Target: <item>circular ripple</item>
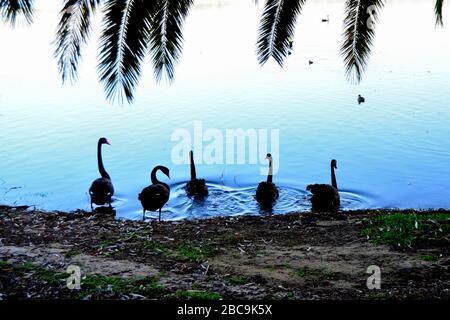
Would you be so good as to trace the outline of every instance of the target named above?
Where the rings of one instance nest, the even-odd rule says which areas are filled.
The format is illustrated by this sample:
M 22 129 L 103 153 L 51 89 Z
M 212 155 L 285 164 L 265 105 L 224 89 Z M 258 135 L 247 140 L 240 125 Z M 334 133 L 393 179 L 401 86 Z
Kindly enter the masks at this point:
M 171 197 L 169 201 L 163 209 L 163 214 L 164 220 L 176 220 L 206 218 L 221 216 L 254 215 L 277 214 L 283 214 L 295 211 L 308 211 L 312 208 L 309 199 L 311 195 L 307 191 L 285 186 L 278 186 L 280 192 L 280 196 L 271 208 L 267 208 L 261 207 L 255 198 L 256 187 L 251 187 L 233 188 L 217 184 L 208 184 L 209 193 L 208 197 L 201 201 L 187 197 L 184 187 L 186 183 L 180 183 L 171 186 Z M 368 206 L 368 201 L 362 196 L 352 191 L 341 191 L 341 209 L 346 210 L 354 210 L 364 208 Z M 156 217 L 158 213 L 148 213 L 148 217 Z

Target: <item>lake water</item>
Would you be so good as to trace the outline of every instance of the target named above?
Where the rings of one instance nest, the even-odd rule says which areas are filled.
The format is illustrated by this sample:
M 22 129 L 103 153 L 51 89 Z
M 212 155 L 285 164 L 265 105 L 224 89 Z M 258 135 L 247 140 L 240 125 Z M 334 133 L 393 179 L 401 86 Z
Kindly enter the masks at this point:
M 375 208 L 450 208 L 450 110 L 449 106 L 450 50 L 450 8 L 446 3 L 443 29 L 435 29 L 432 1 L 389 1 L 382 12 L 368 69 L 360 86 L 351 85 L 346 80 L 339 50 L 345 1 L 309 1 L 300 17 L 292 54 L 282 70 L 273 61 L 260 68 L 255 57 L 256 32 L 262 8 L 251 1 L 233 0 L 197 1 L 186 22 L 184 53 L 176 69 L 174 84 L 155 85 L 150 63 L 146 64 L 133 106 L 107 103 L 96 73 L 97 31 L 85 49 L 78 82 L 64 87 L 58 77 L 56 62 L 52 57 L 52 42 L 57 22 L 58 1 L 39 1 L 34 26 L 12 30 L 2 24 L 0 33 L 0 203 L 12 205 L 26 204 L 49 210 L 89 209 L 88 187 L 97 176 L 96 144 L 99 137 L 106 136 L 112 144 L 103 148 L 104 162 L 116 188 L 114 205 L 119 218 L 139 219 L 143 215 L 137 195 L 149 182 L 149 172 L 158 163 L 171 168 L 171 197 L 163 212 L 165 220 L 230 215 L 266 213 L 259 208 L 253 197 L 257 184 L 264 179 L 267 163 L 260 158 L 256 164 L 197 164 L 197 175 L 209 181 L 211 193 L 206 202 L 195 202 L 186 197 L 182 188 L 189 176 L 189 165 L 174 163 L 171 153 L 177 143 L 170 138 L 176 130 L 186 130 L 194 135 L 194 125 L 200 123 L 205 131 L 211 128 L 224 135 L 227 129 L 260 130 L 279 133 L 279 145 L 272 152 L 279 167 L 273 181 L 280 187 L 281 195 L 272 212 L 277 214 L 310 209 L 306 184 L 330 181 L 329 162 L 333 157 L 338 160 L 337 178 L 343 200 L 342 209 Z M 210 142 L 204 142 L 202 151 L 195 147 L 196 157 L 200 158 Z M 366 97 L 366 103 L 358 105 L 355 99 L 359 93 Z M 320 22 L 327 14 L 331 17 L 329 23 Z

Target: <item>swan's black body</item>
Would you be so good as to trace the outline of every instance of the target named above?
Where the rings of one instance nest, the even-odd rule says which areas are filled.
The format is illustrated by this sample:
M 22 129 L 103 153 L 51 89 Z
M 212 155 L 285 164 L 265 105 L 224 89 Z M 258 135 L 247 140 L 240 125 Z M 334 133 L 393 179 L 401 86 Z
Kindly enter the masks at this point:
M 170 187 L 165 183 L 159 181 L 156 176 L 156 171 L 160 170 L 167 176 L 170 178 L 169 168 L 162 166 L 156 166 L 151 173 L 151 179 L 152 185 L 149 186 L 143 189 L 139 195 L 138 198 L 141 202 L 143 209 L 143 220 L 145 220 L 145 211 L 155 211 L 159 210 L 159 222 L 161 219 L 161 211 L 162 207 L 166 204 L 169 199 L 170 195 Z
M 279 193 L 278 189 L 272 180 L 272 158 L 271 154 L 267 154 L 266 160 L 267 158 L 269 161 L 269 172 L 267 177 L 267 181 L 261 182 L 258 186 L 256 192 L 256 199 L 260 204 L 265 205 L 271 205 L 279 197 Z
M 193 153 L 191 150 L 189 154 L 190 156 L 190 165 L 191 177 L 190 181 L 187 182 L 186 187 L 186 192 L 188 196 L 193 197 L 196 199 L 202 199 L 208 195 L 208 189 L 206 185 L 206 183 L 204 179 L 197 179 L 196 176 L 196 172 L 195 165 L 193 157 Z
M 337 169 L 337 161 L 333 159 L 331 162 L 331 175 L 332 183 L 331 185 L 325 184 L 313 184 L 307 186 L 307 190 L 312 193 L 311 201 L 312 205 L 312 209 L 315 211 L 333 211 L 338 209 L 340 205 L 340 196 L 338 190 L 335 173 L 334 170 Z
M 358 100 L 357 98 L 358 104 L 365 103 L 365 98 L 360 95 L 358 95 Z
M 101 149 L 103 144 L 110 144 L 106 138 L 100 138 L 98 142 L 97 151 L 98 168 L 100 173 L 101 177 L 93 181 L 89 189 L 89 192 L 91 200 L 91 207 L 93 210 L 93 204 L 99 205 L 103 205 L 107 204 L 111 207 L 112 196 L 114 195 L 114 188 L 111 179 L 109 175 L 106 171 L 103 165 Z

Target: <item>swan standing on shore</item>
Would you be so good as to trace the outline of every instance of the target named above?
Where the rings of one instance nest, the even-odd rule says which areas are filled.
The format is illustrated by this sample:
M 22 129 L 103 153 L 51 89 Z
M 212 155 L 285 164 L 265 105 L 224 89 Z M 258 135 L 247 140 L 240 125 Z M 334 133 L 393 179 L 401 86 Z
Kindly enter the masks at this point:
M 93 209 L 93 204 L 100 205 L 109 204 L 110 208 L 111 206 L 112 197 L 114 193 L 114 188 L 111 179 L 109 175 L 106 171 L 103 164 L 102 157 L 102 145 L 105 144 L 110 145 L 109 141 L 103 137 L 98 140 L 97 151 L 98 169 L 100 173 L 101 177 L 93 181 L 89 189 L 89 192 L 91 200 L 91 209 Z
M 202 199 L 206 196 L 208 195 L 208 189 L 207 187 L 204 179 L 197 179 L 196 176 L 196 171 L 193 154 L 193 150 L 189 152 L 190 162 L 190 167 L 191 177 L 190 181 L 187 182 L 186 187 L 186 192 L 188 196 L 193 197 L 197 199 Z
M 164 166 L 156 166 L 151 173 L 151 179 L 152 185 L 144 188 L 138 196 L 138 198 L 141 202 L 143 209 L 143 220 L 145 220 L 145 211 L 155 211 L 159 210 L 159 221 L 161 221 L 161 211 L 162 207 L 166 204 L 169 199 L 170 193 L 170 189 L 169 185 L 158 180 L 156 176 L 156 172 L 160 170 L 163 173 L 170 179 L 170 173 L 168 168 Z
M 338 190 L 335 173 L 335 169 L 337 169 L 337 162 L 334 158 L 331 162 L 331 185 L 325 184 L 313 184 L 307 186 L 307 190 L 311 192 L 312 194 L 311 200 L 312 204 L 312 209 L 315 211 L 332 211 L 338 209 L 340 205 L 340 196 Z
M 279 192 L 277 186 L 273 182 L 272 156 L 269 152 L 266 157 L 266 160 L 269 160 L 269 169 L 268 173 L 267 180 L 260 183 L 257 188 L 256 194 L 256 198 L 259 203 L 265 205 L 269 205 L 273 203 L 279 196 Z

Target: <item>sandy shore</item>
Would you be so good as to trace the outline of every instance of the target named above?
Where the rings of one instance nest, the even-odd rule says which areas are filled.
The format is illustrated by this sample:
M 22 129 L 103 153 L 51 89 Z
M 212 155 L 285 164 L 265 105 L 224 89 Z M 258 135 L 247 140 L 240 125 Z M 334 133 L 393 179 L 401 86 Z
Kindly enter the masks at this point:
M 414 241 L 406 245 L 384 244 L 368 235 L 367 229 L 378 231 L 377 217 L 389 215 L 433 215 L 448 216 L 449 212 L 377 211 L 362 211 L 334 213 L 295 213 L 278 216 L 251 216 L 176 222 L 115 221 L 114 215 L 103 213 L 71 212 L 42 212 L 2 206 L 0 210 L 0 299 L 30 299 L 53 298 L 88 299 L 171 299 L 175 298 L 228 299 L 450 299 L 449 219 L 438 221 L 430 216 L 420 222 L 420 234 L 413 230 Z M 68 290 L 66 268 L 71 265 L 81 267 L 81 290 Z M 367 268 L 372 265 L 380 266 L 381 273 L 381 289 L 369 290 L 367 286 Z

